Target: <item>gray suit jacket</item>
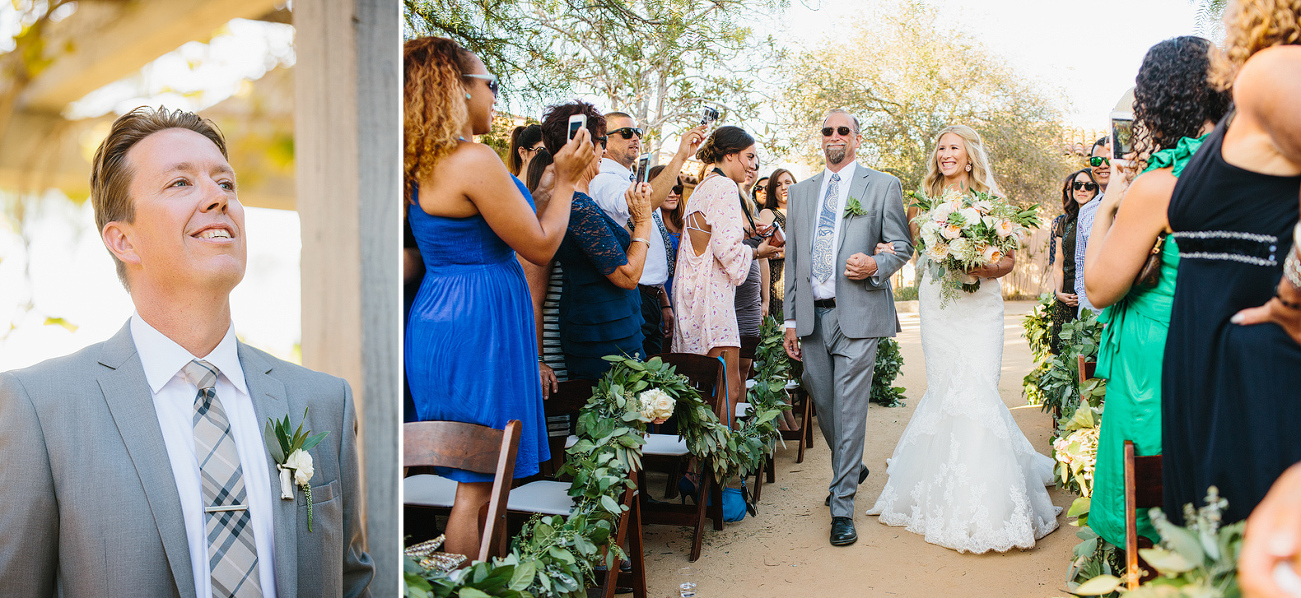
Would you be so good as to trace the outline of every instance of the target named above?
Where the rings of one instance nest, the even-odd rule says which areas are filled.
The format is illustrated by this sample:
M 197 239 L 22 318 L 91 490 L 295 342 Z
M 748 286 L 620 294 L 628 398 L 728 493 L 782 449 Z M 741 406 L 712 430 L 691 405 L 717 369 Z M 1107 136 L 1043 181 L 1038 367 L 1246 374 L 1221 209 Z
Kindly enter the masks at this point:
M 127 325 L 108 341 L 29 368 L 0 374 L 0 596 L 46 597 L 51 596 L 159 597 L 196 598 L 180 500 L 144 371 Z M 288 363 L 240 343 L 237 350 L 259 422 L 288 415 L 296 424 L 310 406 L 304 429 L 331 432 L 311 452 L 316 470 L 313 479 L 313 532 L 307 529 L 307 504 L 301 491 L 295 501 L 281 500 L 275 463 L 267 456 L 272 486 L 276 587 L 280 598 L 369 596 L 368 585 L 374 573 L 361 530 L 354 407 L 347 382 Z
M 900 330 L 889 277 L 910 259 L 913 251 L 906 214 L 903 207 L 900 181 L 891 175 L 870 169 L 859 163 L 850 185 L 848 197 L 858 199 L 867 215 L 847 217 L 842 221 L 834 273 L 835 277 L 837 320 L 843 334 L 850 338 L 868 338 L 891 337 Z M 818 197 L 826 170 L 790 188 L 787 214 L 784 311 L 786 320 L 795 319 L 798 336 L 804 337 L 814 333 L 814 301 L 811 291 L 811 264 L 812 246 L 817 219 Z M 849 256 L 859 252 L 872 256 L 879 242 L 892 243 L 897 254 L 884 253 L 874 256 L 878 267 L 874 275 L 860 281 L 850 280 L 843 273 Z

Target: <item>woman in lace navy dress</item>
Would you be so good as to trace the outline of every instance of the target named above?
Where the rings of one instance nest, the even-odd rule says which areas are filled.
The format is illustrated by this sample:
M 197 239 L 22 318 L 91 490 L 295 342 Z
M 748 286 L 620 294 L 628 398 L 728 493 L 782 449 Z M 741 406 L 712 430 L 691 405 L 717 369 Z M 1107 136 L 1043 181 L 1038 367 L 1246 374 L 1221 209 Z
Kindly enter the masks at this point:
M 649 246 L 649 239 L 631 237 L 623 223 L 616 223 L 600 209 L 587 193 L 588 184 L 599 170 L 601 156 L 598 152 L 574 186 L 569 226 L 555 257 L 563 269 L 563 290 L 559 304 L 561 346 L 569 379 L 599 379 L 612 364 L 602 359 L 606 355 L 646 356 L 640 354 L 643 343 L 640 295 L 637 288 Z M 558 151 L 566 142 L 568 121 L 571 115 L 584 114 L 587 118 L 587 130 L 603 147 L 606 121 L 591 103 L 576 101 L 547 108 L 542 125 L 543 141 L 548 151 Z M 631 187 L 626 195 L 634 231 L 653 230 L 650 205 L 650 185 L 644 183 Z M 557 189 L 551 201 L 557 201 L 561 193 Z
M 1182 523 L 1184 504 L 1201 505 L 1211 484 L 1229 504 L 1222 517 L 1226 524 L 1246 518 L 1285 469 L 1301 460 L 1301 443 L 1296 440 L 1301 418 L 1301 344 L 1277 323 L 1295 323 L 1301 310 L 1301 265 L 1294 246 L 1301 181 L 1301 125 L 1293 94 L 1276 88 L 1288 81 L 1294 90 L 1301 77 L 1295 64 L 1301 47 L 1294 45 L 1301 31 L 1294 12 L 1289 18 L 1275 20 L 1266 3 L 1235 3 L 1226 19 L 1226 60 L 1219 59 L 1212 72 L 1221 87 L 1231 83 L 1235 111 L 1221 121 L 1186 167 L 1175 188 L 1167 214 L 1181 255 L 1165 354 L 1162 390 L 1164 507 L 1171 520 Z M 1268 315 L 1270 323 L 1246 326 L 1237 325 L 1259 321 Z M 1244 316 L 1234 316 L 1241 310 L 1264 305 Z
M 523 423 L 514 473 L 516 477 L 532 476 L 549 456 L 538 374 L 533 317 L 526 283 L 513 249 L 535 264 L 546 264 L 560 244 L 569 219 L 569 198 L 575 179 L 596 154 L 586 132 L 556 152 L 555 198 L 545 211 L 535 216 L 529 194 L 490 147 L 470 141 L 473 135 L 490 132 L 492 108 L 497 91 L 496 80 L 475 55 L 448 39 L 427 37 L 408 41 L 404 47 L 404 175 L 408 217 L 427 272 L 413 301 L 407 321 L 405 367 L 419 420 L 459 421 L 503 429 L 510 419 Z M 491 476 L 446 468 L 439 473 L 458 482 L 456 499 L 445 530 L 447 551 L 471 555 L 479 553 L 478 512 L 491 493 Z

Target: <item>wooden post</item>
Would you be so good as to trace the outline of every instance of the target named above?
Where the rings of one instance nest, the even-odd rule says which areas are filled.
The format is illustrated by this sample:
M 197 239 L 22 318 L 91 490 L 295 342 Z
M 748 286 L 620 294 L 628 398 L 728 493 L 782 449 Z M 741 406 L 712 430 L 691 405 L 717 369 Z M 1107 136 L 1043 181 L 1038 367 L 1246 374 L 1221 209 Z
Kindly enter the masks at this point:
M 302 350 L 304 366 L 342 376 L 351 384 L 359 413 L 364 520 L 376 574 L 370 593 L 376 596 L 399 596 L 398 486 L 400 401 L 398 333 L 401 312 L 398 273 L 400 173 L 400 53 L 399 8 L 396 0 L 318 0 L 294 3 L 297 61 L 295 66 L 297 203 L 302 227 Z

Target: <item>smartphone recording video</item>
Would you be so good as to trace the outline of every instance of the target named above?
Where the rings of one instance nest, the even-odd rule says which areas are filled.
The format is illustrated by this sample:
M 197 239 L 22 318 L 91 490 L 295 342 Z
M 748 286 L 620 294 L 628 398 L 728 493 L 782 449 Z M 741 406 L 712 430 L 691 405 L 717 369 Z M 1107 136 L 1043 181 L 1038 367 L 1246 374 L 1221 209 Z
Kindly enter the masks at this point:
M 650 167 L 650 154 L 644 154 L 637 160 L 637 181 L 641 183 L 648 182 Z
M 1123 165 L 1129 165 L 1130 161 L 1127 157 L 1132 155 L 1134 148 L 1133 123 L 1133 114 L 1126 112 L 1111 112 L 1111 128 L 1112 160 Z
M 587 119 L 586 115 L 582 114 L 576 114 L 570 116 L 568 123 L 568 132 L 567 139 L 572 140 L 580 129 L 585 128 Z

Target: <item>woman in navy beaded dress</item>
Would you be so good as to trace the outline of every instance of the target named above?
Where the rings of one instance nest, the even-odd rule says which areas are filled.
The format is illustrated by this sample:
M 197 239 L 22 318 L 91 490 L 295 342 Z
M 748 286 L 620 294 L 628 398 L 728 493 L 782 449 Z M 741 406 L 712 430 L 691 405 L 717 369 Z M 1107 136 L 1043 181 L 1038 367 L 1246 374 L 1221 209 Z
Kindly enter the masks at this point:
M 476 56 L 449 39 L 426 37 L 404 43 L 404 181 L 409 202 L 405 209 L 427 272 L 407 316 L 405 368 L 419 421 L 461 421 L 503 429 L 509 420 L 520 420 L 523 428 L 513 475 L 522 478 L 537 473 L 539 462 L 549 458 L 530 295 L 515 250 L 532 263 L 547 264 L 560 244 L 568 224 L 572 187 L 596 152 L 586 131 L 556 153 L 555 197 L 544 212 L 535 215 L 528 189 L 511 175 L 492 148 L 469 140 L 490 131 L 497 82 Z M 471 556 L 479 552 L 478 512 L 491 493 L 491 476 L 448 468 L 438 472 L 458 482 L 456 500 L 446 527 L 446 550 Z
M 1181 523 L 1185 504 L 1200 506 L 1212 484 L 1229 504 L 1222 517 L 1226 524 L 1247 518 L 1282 472 L 1301 459 L 1301 443 L 1296 440 L 1301 424 L 1301 336 L 1297 334 L 1301 303 L 1301 264 L 1295 246 L 1301 176 L 1301 121 L 1296 118 L 1295 94 L 1277 88 L 1300 81 L 1301 47 L 1294 45 L 1301 30 L 1294 13 L 1271 28 L 1258 25 L 1272 20 L 1267 3 L 1244 2 L 1229 9 L 1225 60 L 1222 56 L 1211 73 L 1221 86 L 1231 85 L 1236 110 L 1223 119 L 1192 158 L 1176 186 L 1167 213 L 1181 255 L 1164 360 L 1162 388 L 1163 488 L 1166 515 Z

